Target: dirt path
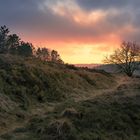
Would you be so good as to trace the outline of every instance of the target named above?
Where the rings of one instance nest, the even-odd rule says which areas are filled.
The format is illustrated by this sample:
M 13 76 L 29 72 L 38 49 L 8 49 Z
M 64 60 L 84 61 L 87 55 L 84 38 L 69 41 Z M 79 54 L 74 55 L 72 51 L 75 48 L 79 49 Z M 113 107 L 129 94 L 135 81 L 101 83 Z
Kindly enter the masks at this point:
M 133 96 L 135 92 L 136 93 L 140 93 L 140 78 L 132 78 L 122 75 L 120 75 L 115 77 L 116 81 L 116 85 L 113 87 L 108 88 L 110 89 L 98 89 L 91 92 L 90 94 L 85 97 L 81 98 L 77 98 L 76 100 L 77 102 L 85 100 L 94 99 L 92 98 L 98 97 L 102 95 L 115 94 L 113 93 L 119 92 L 117 93 L 126 92 L 126 96 L 131 96 L 133 92 Z

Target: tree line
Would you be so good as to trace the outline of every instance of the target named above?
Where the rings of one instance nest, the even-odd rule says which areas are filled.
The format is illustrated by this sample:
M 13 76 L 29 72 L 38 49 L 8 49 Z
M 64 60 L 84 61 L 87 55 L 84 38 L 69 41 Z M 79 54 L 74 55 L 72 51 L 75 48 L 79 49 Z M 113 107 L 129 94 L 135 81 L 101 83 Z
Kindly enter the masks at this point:
M 51 61 L 60 63 L 64 63 L 63 62 L 59 54 L 56 50 L 51 50 L 45 47 L 43 48 L 37 47 L 39 48 L 35 48 L 32 43 L 22 41 L 18 35 L 16 34 L 10 34 L 10 32 L 8 28 L 5 25 L 0 27 L 0 53 L 3 54 L 8 54 L 17 55 L 25 57 L 36 57 L 44 61 Z

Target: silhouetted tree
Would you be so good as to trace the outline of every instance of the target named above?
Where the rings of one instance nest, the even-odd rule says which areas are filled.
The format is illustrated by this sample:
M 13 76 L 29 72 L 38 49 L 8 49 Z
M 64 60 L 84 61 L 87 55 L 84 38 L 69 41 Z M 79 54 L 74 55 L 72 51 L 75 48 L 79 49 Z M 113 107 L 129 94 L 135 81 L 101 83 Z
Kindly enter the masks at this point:
M 54 62 L 60 63 L 64 63 L 59 54 L 56 50 L 52 50 L 51 53 L 51 61 Z
M 51 59 L 50 52 L 48 48 L 38 48 L 36 52 L 37 59 L 38 58 L 39 58 L 44 61 L 50 61 Z
M 140 64 L 140 47 L 137 43 L 133 42 L 123 42 L 120 47 L 119 49 L 115 50 L 113 54 L 108 57 L 106 57 L 105 62 L 106 63 L 114 64 L 118 65 L 120 69 L 124 72 L 130 77 L 132 76 L 134 72 L 138 67 Z
M 22 56 L 29 57 L 27 56 L 32 56 L 33 54 L 33 50 L 34 48 L 32 44 L 27 42 L 28 43 L 26 43 L 22 41 L 20 45 L 20 46 L 17 47 L 17 54 Z
M 9 31 L 9 29 L 4 25 L 5 26 L 1 26 L 0 29 L 0 53 L 6 53 L 8 49 L 7 43 L 7 39 Z
M 60 57 L 60 56 L 56 50 L 52 50 L 51 53 L 51 60 L 54 62 L 59 62 L 61 60 Z
M 8 36 L 7 42 L 9 53 L 16 54 L 17 54 L 17 49 L 20 45 L 20 40 L 19 36 L 15 35 L 17 34 L 13 34 Z
M 63 62 L 60 57 L 60 56 L 56 50 L 52 50 L 52 51 L 47 48 L 38 48 L 36 52 L 36 57 L 39 58 L 44 61 L 50 61 L 59 63 L 63 63 Z

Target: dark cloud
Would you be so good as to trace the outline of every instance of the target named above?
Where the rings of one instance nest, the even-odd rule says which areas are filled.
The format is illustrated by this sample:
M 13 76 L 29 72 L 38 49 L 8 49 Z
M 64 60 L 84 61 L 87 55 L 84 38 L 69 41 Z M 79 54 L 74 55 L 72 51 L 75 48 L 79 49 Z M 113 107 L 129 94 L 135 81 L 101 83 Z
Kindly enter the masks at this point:
M 60 16 L 52 12 L 50 8 L 46 6 L 44 11 L 40 10 L 39 8 L 39 4 L 37 1 L 33 0 L 28 1 L 28 0 L 23 1 L 21 0 L 13 0 L 12 2 L 8 2 L 8 0 L 7 1 L 3 1 L 0 6 L 0 15 L 2 23 L 7 25 L 18 32 L 22 32 L 29 36 L 37 38 L 47 39 L 64 40 L 70 40 L 74 38 L 76 39 L 94 37 L 99 34 L 95 29 L 90 30 L 91 26 L 86 26 L 80 25 L 76 23 L 71 19 L 68 17 L 64 16 Z
M 125 7 L 125 8 L 130 6 L 131 7 L 135 7 L 139 8 L 140 4 L 140 1 L 138 0 L 76 0 L 76 1 L 79 5 L 81 7 L 85 9 L 86 10 L 102 9 L 115 8 L 121 8 Z
M 14 24 L 19 22 L 20 24 L 20 21 L 26 21 L 28 20 L 37 13 L 38 13 L 38 4 L 37 0 L 11 0 L 13 1 L 5 0 L 0 0 L 0 18 L 1 22 L 7 24 L 8 22 L 8 25 Z
M 60 16 L 59 14 L 53 12 L 49 4 L 45 6 L 45 9 L 40 9 L 40 5 L 46 0 L 0 0 L 0 24 L 2 25 L 4 24 L 11 28 L 12 30 L 17 32 L 21 34 L 35 39 L 40 38 L 48 40 L 60 40 L 64 41 L 73 40 L 78 40 L 82 41 L 87 40 L 93 40 L 97 38 L 102 38 L 102 36 L 108 36 L 108 37 L 113 34 L 116 34 L 121 30 L 127 25 L 130 24 L 139 28 L 138 26 L 140 22 L 139 18 L 140 16 L 139 12 L 137 8 L 134 10 L 134 6 L 139 5 L 139 1 L 138 0 L 134 0 L 133 2 L 129 0 L 119 0 L 121 1 L 115 0 L 76 0 L 80 7 L 90 10 L 98 9 L 109 10 L 106 8 L 113 8 L 117 9 L 118 7 L 118 12 L 114 14 L 115 13 L 108 12 L 108 13 L 105 17 L 95 24 L 90 23 L 85 25 L 83 24 L 76 23 L 69 15 L 64 16 Z M 129 35 L 124 34 L 119 34 L 123 41 L 123 37 L 124 39 Z M 134 32 L 131 36 L 135 37 L 139 34 Z M 51 5 L 55 4 L 56 0 L 52 0 L 54 1 L 51 1 Z M 128 8 L 124 8 L 119 8 L 123 6 Z M 60 1 L 62 2 L 61 0 L 57 0 L 58 3 Z M 127 7 L 129 4 L 129 8 Z M 77 13 L 73 13 L 71 14 L 75 14 Z M 125 37 L 122 35 L 126 35 Z

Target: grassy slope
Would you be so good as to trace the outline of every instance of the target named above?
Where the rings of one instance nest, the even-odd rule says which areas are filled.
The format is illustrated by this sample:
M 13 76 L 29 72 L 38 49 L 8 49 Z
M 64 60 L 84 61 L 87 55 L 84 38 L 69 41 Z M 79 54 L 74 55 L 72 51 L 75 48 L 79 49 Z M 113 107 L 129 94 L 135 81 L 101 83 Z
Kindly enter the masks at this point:
M 80 69 L 65 65 L 60 65 L 53 63 L 44 63 L 35 59 L 25 59 L 17 57 L 0 55 L 0 60 L 0 134 L 0 138 L 4 140 L 44 140 L 48 139 L 53 140 L 68 140 L 72 139 L 83 140 L 124 140 L 139 140 L 140 138 L 140 96 L 140 84 L 139 86 L 140 79 L 123 79 L 121 76 L 119 80 L 115 77 L 103 72 L 95 71 L 90 72 L 86 70 Z

